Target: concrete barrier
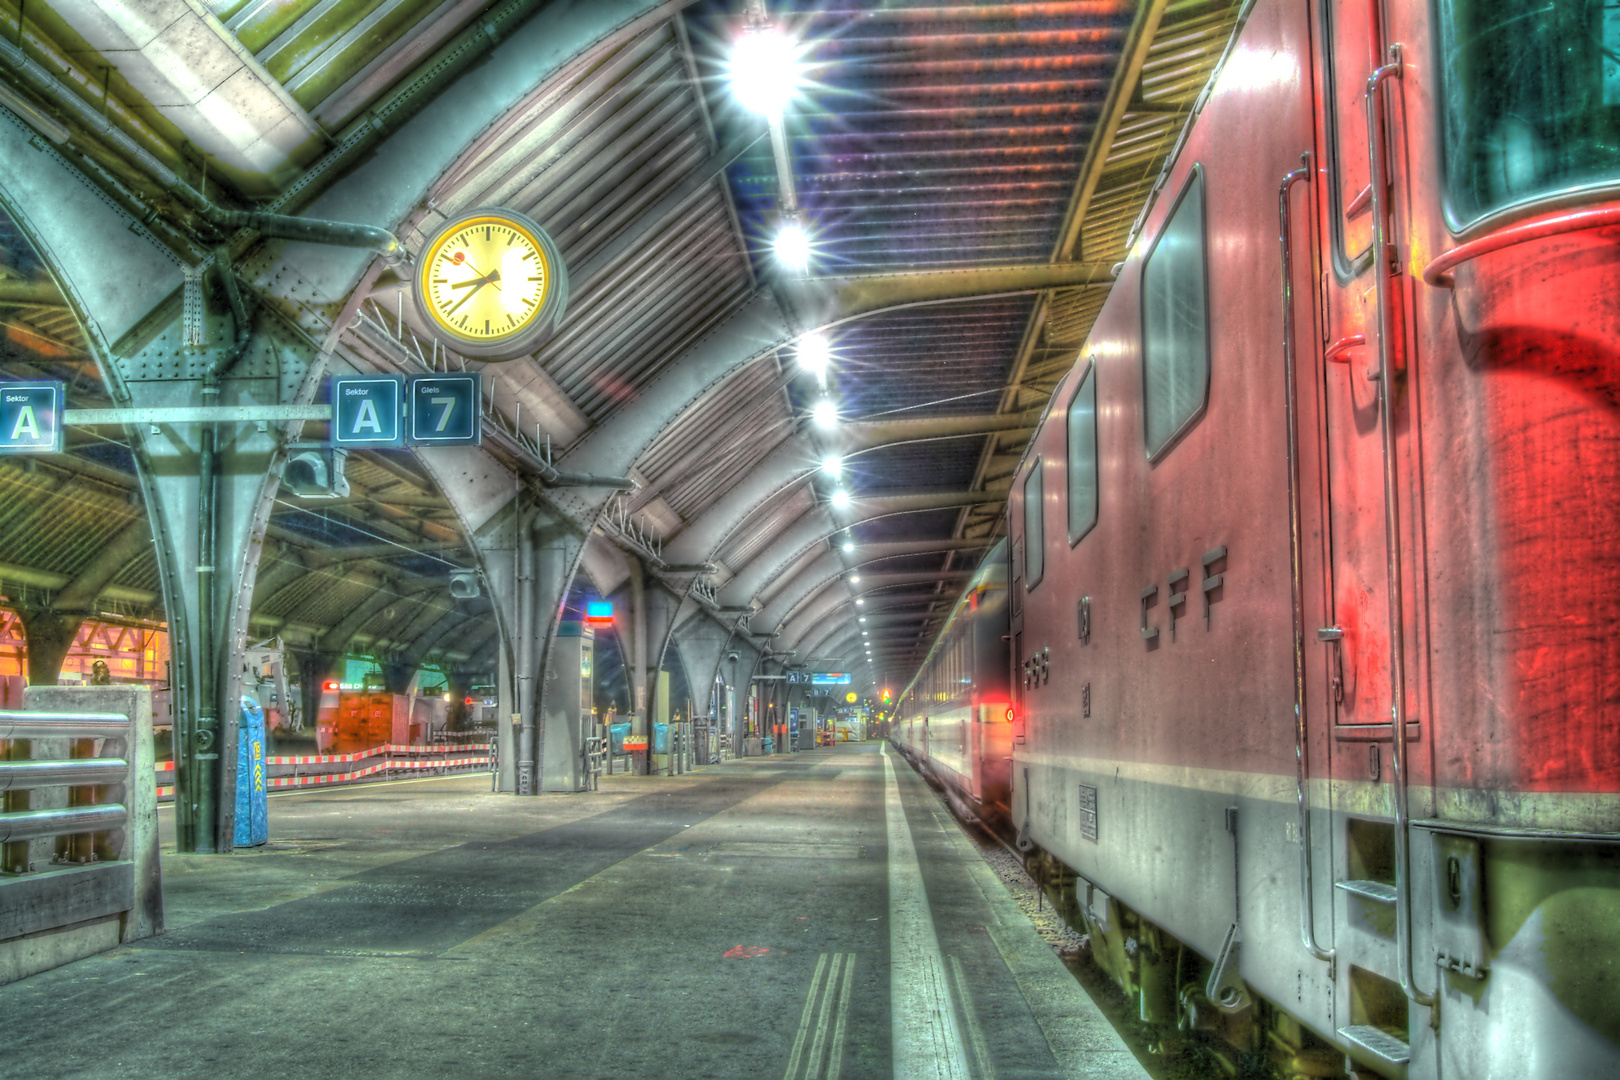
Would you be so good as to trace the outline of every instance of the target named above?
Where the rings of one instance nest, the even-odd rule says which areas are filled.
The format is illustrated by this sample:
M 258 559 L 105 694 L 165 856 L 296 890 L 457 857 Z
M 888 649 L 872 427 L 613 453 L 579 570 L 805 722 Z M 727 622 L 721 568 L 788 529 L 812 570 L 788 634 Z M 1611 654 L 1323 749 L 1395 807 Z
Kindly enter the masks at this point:
M 0 714 L 0 734 L 15 750 L 0 767 L 0 786 L 27 792 L 26 807 L 13 795 L 0 818 L 12 872 L 0 875 L 0 985 L 163 931 L 163 915 L 150 690 L 144 686 L 29 687 L 24 694 L 24 712 Z

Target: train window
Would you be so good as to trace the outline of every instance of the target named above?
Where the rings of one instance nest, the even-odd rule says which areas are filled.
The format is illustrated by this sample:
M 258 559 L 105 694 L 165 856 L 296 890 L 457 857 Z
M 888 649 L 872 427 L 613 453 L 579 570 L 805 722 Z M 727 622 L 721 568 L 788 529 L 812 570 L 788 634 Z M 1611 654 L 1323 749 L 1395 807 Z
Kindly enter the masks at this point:
M 1205 409 L 1209 380 L 1209 324 L 1202 168 L 1196 166 L 1143 264 L 1141 301 L 1145 439 L 1149 459 L 1156 459 Z
M 1067 422 L 1068 459 L 1067 463 L 1068 539 L 1072 547 L 1095 526 L 1098 516 L 1098 467 L 1095 362 L 1086 372 L 1068 407 Z
M 1025 480 L 1023 489 L 1024 511 L 1024 562 L 1026 590 L 1033 589 L 1041 580 L 1044 570 L 1044 504 L 1043 463 L 1038 459 Z
M 1339 281 L 1348 282 L 1361 274 L 1370 264 L 1371 231 L 1369 157 L 1363 95 L 1368 75 L 1381 63 L 1381 39 L 1376 0 L 1323 0 L 1322 11 L 1330 46 L 1321 52 L 1329 107 L 1323 110 L 1328 136 L 1326 146 L 1331 164 L 1331 181 L 1328 192 L 1333 208 L 1332 262 Z
M 1447 208 L 1453 228 L 1460 228 L 1507 206 L 1575 188 L 1614 184 L 1620 165 L 1620 5 L 1579 0 L 1438 0 L 1439 22 L 1437 70 L 1441 83 Z

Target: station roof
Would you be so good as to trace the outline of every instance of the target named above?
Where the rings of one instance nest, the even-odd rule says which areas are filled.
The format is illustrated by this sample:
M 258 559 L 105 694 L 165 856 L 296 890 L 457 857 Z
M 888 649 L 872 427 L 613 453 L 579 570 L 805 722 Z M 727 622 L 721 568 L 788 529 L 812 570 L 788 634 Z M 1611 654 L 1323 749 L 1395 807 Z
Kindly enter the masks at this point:
M 447 213 L 490 204 L 526 212 L 556 239 L 570 272 L 571 300 L 560 329 L 527 357 L 479 366 L 495 384 L 490 427 L 559 459 L 657 384 L 671 363 L 763 291 L 784 287 L 771 240 L 795 204 L 814 244 L 809 277 L 1123 260 L 1170 155 L 1232 35 L 1241 0 L 913 3 L 807 0 L 759 5 L 702 1 L 632 4 L 615 32 L 582 42 L 475 131 L 423 201 L 404 210 L 395 229 L 412 251 Z M 609 595 L 624 582 L 629 555 L 760 645 L 820 671 L 859 668 L 866 629 L 880 680 L 903 685 L 927 651 L 970 569 L 1004 530 L 1004 499 L 1032 424 L 1075 357 L 1107 293 L 1107 283 L 892 310 L 834 328 L 825 389 L 789 347 L 742 365 L 653 437 L 630 474 L 639 484 L 594 521 L 582 587 Z M 297 212 L 345 173 L 344 149 L 437 98 L 480 91 L 480 60 L 519 26 L 554 19 L 565 42 L 570 5 L 521 0 L 152 0 L 138 5 L 32 0 L 19 27 L 15 9 L 0 10 L 0 36 L 61 77 L 109 123 L 223 204 Z M 476 561 L 447 501 L 407 450 L 351 455 L 347 499 L 278 499 L 253 600 L 252 632 L 302 647 L 488 666 L 499 638 L 488 607 L 450 600 L 447 573 Z M 71 433 L 67 455 L 34 461 L 0 458 L 0 593 L 23 607 L 75 587 L 115 618 L 162 620 L 156 570 L 127 448 L 105 429 Z M 101 368 L 37 254 L 0 214 L 0 355 L 5 377 L 64 378 L 73 408 L 108 404 Z M 381 269 L 364 277 L 332 369 L 411 371 L 434 349 L 401 283 Z M 730 94 L 726 58 L 747 20 L 762 13 L 801 42 L 808 81 L 783 114 L 779 139 Z M 115 161 L 103 132 L 36 93 L 10 62 L 0 63 L 0 101 L 26 122 L 55 124 L 94 161 Z M 809 416 L 823 396 L 836 403 L 841 429 L 821 430 Z M 118 181 L 138 190 L 151 181 L 109 164 Z M 844 489 L 859 513 L 837 513 L 829 502 Z M 713 572 L 677 573 L 674 553 Z M 821 463 L 838 453 L 844 473 L 835 481 Z

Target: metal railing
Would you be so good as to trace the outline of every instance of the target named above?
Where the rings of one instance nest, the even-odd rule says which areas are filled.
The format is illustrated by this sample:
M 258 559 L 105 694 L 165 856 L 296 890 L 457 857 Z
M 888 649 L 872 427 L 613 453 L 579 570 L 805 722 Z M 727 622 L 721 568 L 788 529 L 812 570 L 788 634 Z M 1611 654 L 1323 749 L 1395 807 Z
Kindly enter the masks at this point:
M 79 864 L 124 858 L 124 828 L 130 818 L 126 804 L 131 782 L 131 720 L 119 715 L 41 712 L 0 712 L 0 867 L 0 872 L 14 877 L 39 872 L 34 841 L 56 838 L 49 864 Z M 35 808 L 34 793 L 66 787 L 66 795 L 47 800 L 67 804 Z

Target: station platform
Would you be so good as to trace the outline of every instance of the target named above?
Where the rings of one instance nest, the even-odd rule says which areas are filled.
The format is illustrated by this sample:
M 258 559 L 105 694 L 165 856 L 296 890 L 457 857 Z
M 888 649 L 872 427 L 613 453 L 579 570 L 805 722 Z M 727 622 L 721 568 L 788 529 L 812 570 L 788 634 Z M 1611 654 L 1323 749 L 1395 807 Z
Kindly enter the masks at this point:
M 174 855 L 169 812 L 163 861 L 167 934 L 0 988 L 0 1060 L 7 1075 L 35 1077 L 274 1077 L 817 1078 L 1145 1078 L 1145 1070 L 1026 917 L 934 793 L 893 750 L 875 742 L 708 766 L 679 777 L 604 777 L 601 792 L 522 799 L 490 794 L 488 775 L 399 782 L 273 797 L 269 845 L 227 857 Z

